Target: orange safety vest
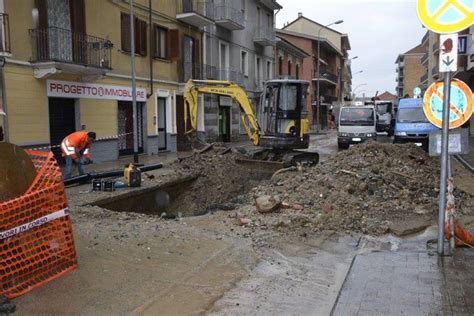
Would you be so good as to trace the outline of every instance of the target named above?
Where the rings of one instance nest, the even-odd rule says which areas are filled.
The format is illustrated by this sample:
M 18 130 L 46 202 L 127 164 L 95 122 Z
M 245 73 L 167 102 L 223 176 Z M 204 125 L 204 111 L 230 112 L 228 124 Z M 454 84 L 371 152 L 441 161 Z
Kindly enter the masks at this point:
M 91 145 L 88 141 L 88 132 L 82 131 L 77 131 L 65 137 L 61 144 L 62 156 L 71 156 L 72 159 L 77 159 L 77 155 L 76 151 L 80 151 L 84 150 L 83 157 L 88 160 L 90 157 L 89 149 Z

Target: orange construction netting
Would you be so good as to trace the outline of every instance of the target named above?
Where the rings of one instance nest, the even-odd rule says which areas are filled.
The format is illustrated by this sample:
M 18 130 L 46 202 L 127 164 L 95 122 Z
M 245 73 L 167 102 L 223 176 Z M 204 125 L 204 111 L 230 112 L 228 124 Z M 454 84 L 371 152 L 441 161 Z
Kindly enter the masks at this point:
M 26 193 L 17 197 L 0 203 L 0 294 L 12 298 L 22 295 L 76 268 L 77 260 L 67 202 L 61 172 L 52 152 L 45 152 L 26 150 L 32 160 L 37 171 L 37 175 Z

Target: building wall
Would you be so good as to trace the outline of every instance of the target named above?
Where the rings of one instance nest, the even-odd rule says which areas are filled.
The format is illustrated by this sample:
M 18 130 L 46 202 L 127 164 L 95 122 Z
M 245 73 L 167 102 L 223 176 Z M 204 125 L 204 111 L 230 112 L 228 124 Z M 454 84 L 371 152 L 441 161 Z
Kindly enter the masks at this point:
M 405 61 L 404 73 L 403 88 L 403 95 L 407 94 L 411 97 L 413 97 L 413 89 L 420 84 L 420 77 L 424 75 L 425 71 L 425 67 L 421 63 L 421 58 L 423 54 L 414 54 L 412 55 L 405 55 L 404 61 Z
M 299 33 L 304 34 L 311 36 L 317 37 L 319 32 L 322 27 L 321 25 L 315 23 L 308 20 L 304 18 L 302 18 L 289 25 L 284 28 L 285 30 Z M 325 27 L 320 33 L 321 38 L 325 38 L 333 44 L 337 49 L 341 50 L 341 33 L 336 32 L 331 30 Z
M 257 21 L 257 8 L 259 6 L 263 24 L 268 13 L 273 20 L 273 11 L 260 4 L 258 0 L 245 0 L 245 28 L 241 30 L 229 30 L 217 25 L 205 27 L 205 44 L 203 44 L 203 64 L 211 66 L 220 69 L 220 47 L 221 43 L 228 45 L 229 59 L 229 70 L 234 73 L 235 78 L 229 78 L 244 87 L 255 111 L 258 105 L 258 98 L 261 92 L 262 81 L 274 78 L 274 46 L 263 46 L 255 43 L 254 40 L 255 35 L 259 29 Z M 233 104 L 226 98 L 214 96 L 206 96 L 203 100 L 204 111 L 205 115 L 204 123 L 200 130 L 201 132 L 208 141 L 219 139 L 219 106 L 231 106 L 231 131 L 232 139 L 239 139 L 241 135 L 245 134 L 245 130 L 240 120 L 240 109 L 238 105 L 234 103 Z M 248 67 L 247 76 L 242 72 L 241 65 L 241 56 L 243 50 L 247 53 Z M 236 10 L 240 12 L 242 9 L 242 1 L 228 1 L 225 3 L 230 5 Z M 257 58 L 260 58 L 260 75 L 257 75 L 256 64 Z M 267 76 L 266 72 L 267 62 L 270 62 L 270 76 Z M 215 1 L 216 6 L 224 2 L 220 1 Z M 227 79 L 218 76 L 218 79 Z
M 81 70 L 70 73 L 60 71 L 44 79 L 35 79 L 34 74 L 34 65 L 29 63 L 33 55 L 33 40 L 29 32 L 33 27 L 32 10 L 35 6 L 35 0 L 26 0 L 22 1 L 5 1 L 5 12 L 10 16 L 10 33 L 12 54 L 4 68 L 9 142 L 31 147 L 50 143 L 48 99 L 46 89 L 46 79 L 81 82 L 85 80 L 89 82 L 90 78 L 82 75 Z M 156 102 L 157 91 L 165 91 L 167 95 L 167 125 L 166 135 L 169 150 L 176 150 L 176 94 L 180 91 L 178 72 L 180 58 L 172 60 L 153 59 L 153 90 L 150 83 L 150 68 L 151 42 L 147 30 L 147 56 L 136 56 L 137 87 L 146 88 L 148 97 L 144 110 L 144 151 L 148 153 L 158 152 L 157 137 L 157 106 Z M 97 1 L 85 0 L 85 28 L 88 35 L 108 39 L 113 43 L 111 63 L 113 68 L 91 82 L 131 87 L 131 65 L 130 54 L 121 50 L 121 28 L 120 13 L 129 11 L 129 5 L 126 1 L 112 0 Z M 107 137 L 113 139 L 94 143 L 94 151 L 100 154 L 102 160 L 116 159 L 118 155 L 118 148 L 116 136 L 118 132 L 118 108 L 116 100 L 78 99 L 76 103 L 77 112 L 76 129 L 84 125 L 86 129 L 96 131 L 99 137 Z M 153 11 L 152 23 L 170 29 L 179 29 L 180 39 L 185 34 L 201 39 L 201 30 L 176 20 L 177 1 L 152 0 Z M 146 23 L 149 31 L 148 10 L 148 0 L 135 0 L 135 15 Z

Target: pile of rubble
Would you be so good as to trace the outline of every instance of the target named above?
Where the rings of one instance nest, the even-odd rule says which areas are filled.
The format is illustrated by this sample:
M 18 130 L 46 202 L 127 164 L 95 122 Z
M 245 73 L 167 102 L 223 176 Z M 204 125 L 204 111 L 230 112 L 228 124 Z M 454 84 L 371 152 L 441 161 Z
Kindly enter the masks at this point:
M 192 175 L 196 178 L 184 195 L 180 198 L 180 204 L 184 206 L 183 211 L 183 215 L 199 215 L 211 210 L 230 210 L 235 208 L 239 204 L 243 203 L 241 195 L 248 192 L 253 188 L 260 184 L 265 175 L 245 167 L 236 163 L 234 159 L 244 157 L 229 148 L 222 146 L 214 145 L 199 152 L 195 152 L 192 156 L 179 160 L 174 167 L 180 176 L 188 175 Z
M 262 204 L 282 203 L 286 208 L 280 208 L 279 213 L 272 213 L 274 227 L 288 230 L 303 226 L 314 231 L 331 230 L 363 233 L 377 235 L 387 233 L 392 222 L 422 217 L 435 218 L 438 211 L 439 165 L 438 160 L 430 157 L 422 150 L 413 145 L 396 145 L 373 142 L 353 147 L 349 150 L 340 152 L 316 167 L 297 172 L 282 173 L 276 176 L 270 185 L 262 185 L 252 189 L 252 197 L 256 199 L 267 195 L 267 202 L 264 197 Z M 473 198 L 463 192 L 455 191 L 457 211 L 461 213 L 473 213 Z M 282 222 L 275 219 L 282 214 L 293 215 L 293 221 Z

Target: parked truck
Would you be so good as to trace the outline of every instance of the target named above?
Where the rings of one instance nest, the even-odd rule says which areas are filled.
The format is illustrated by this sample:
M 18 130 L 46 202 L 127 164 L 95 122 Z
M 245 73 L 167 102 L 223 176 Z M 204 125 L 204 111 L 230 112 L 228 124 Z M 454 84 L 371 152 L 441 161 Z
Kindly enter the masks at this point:
M 395 129 L 394 143 L 405 143 L 409 142 L 414 143 L 418 146 L 428 151 L 429 141 L 429 134 L 437 129 L 437 127 L 430 123 L 426 117 L 423 110 L 423 99 L 419 98 L 408 98 L 404 99 L 400 99 L 397 114 Z
M 356 144 L 364 142 L 370 139 L 375 140 L 377 136 L 376 129 L 376 115 L 374 106 L 370 105 L 351 105 L 347 106 L 343 106 L 340 110 L 338 129 L 338 149 L 347 149 L 352 144 Z
M 388 101 L 377 100 L 373 101 L 366 101 L 364 105 L 374 105 L 376 112 L 376 131 L 380 133 L 386 132 L 389 137 L 393 136 L 395 123 L 394 106 L 393 101 Z

